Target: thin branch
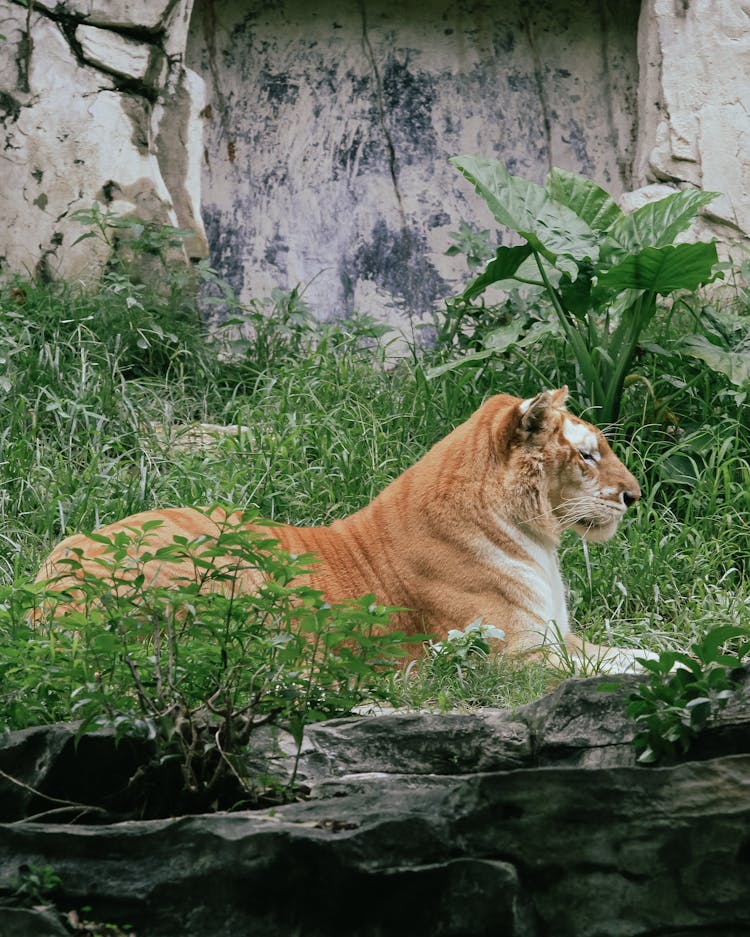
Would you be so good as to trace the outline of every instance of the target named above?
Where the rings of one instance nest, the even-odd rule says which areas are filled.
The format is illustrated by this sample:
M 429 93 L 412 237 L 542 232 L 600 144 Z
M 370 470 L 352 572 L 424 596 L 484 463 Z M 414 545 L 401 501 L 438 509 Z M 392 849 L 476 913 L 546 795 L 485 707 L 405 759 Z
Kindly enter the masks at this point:
M 63 805 L 64 806 L 30 817 L 26 817 L 14 822 L 18 823 L 27 821 L 53 812 L 60 812 L 64 810 L 77 809 L 84 811 L 92 811 L 106 813 L 103 808 L 84 804 L 55 797 L 42 792 L 25 782 L 7 773 L 0 769 L 0 776 L 11 783 L 49 802 Z
M 69 822 L 74 823 L 81 817 L 88 813 L 93 812 L 105 815 L 109 812 L 103 808 L 91 805 L 90 806 L 71 803 L 69 806 L 54 808 L 13 821 L 9 825 L 13 826 L 36 821 L 45 818 L 64 813 L 68 813 L 75 808 L 78 812 Z

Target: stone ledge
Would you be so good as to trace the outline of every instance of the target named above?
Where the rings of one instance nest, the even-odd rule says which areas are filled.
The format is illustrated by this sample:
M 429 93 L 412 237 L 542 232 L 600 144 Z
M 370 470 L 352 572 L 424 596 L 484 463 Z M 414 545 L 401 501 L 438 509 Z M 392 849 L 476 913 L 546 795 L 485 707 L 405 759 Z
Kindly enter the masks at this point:
M 50 865 L 63 881 L 56 905 L 64 911 L 91 904 L 98 920 L 131 923 L 139 937 L 235 937 L 240 933 L 316 937 L 490 937 L 640 937 L 700 933 L 733 937 L 750 933 L 747 893 L 750 861 L 750 707 L 746 684 L 702 742 L 701 759 L 663 768 L 637 768 L 629 741 L 633 730 L 621 706 L 634 678 L 626 678 L 619 692 L 602 694 L 599 679 L 567 681 L 545 698 L 513 711 L 486 710 L 473 714 L 403 713 L 330 721 L 309 728 L 298 771 L 314 795 L 308 800 L 274 809 L 90 825 L 14 822 L 0 824 L 0 895 L 11 892 L 21 864 Z M 0 750 L 0 768 L 47 792 L 54 777 L 77 781 L 63 793 L 107 795 L 106 786 L 139 759 L 138 746 L 113 749 L 111 736 L 103 732 L 78 749 L 79 762 L 71 761 L 72 725 L 14 732 Z M 34 805 L 0 778 L 0 798 L 6 820 Z M 256 758 L 266 745 L 289 747 L 282 734 L 264 741 L 258 734 Z M 0 908 L 0 933 L 12 932 L 7 910 Z

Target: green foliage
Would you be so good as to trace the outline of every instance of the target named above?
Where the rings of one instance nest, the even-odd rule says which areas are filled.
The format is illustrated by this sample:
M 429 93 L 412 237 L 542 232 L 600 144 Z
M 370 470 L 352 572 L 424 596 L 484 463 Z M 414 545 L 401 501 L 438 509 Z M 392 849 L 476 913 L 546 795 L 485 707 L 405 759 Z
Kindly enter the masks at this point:
M 108 209 L 104 209 L 95 201 L 90 209 L 80 209 L 70 214 L 72 219 L 89 227 L 88 231 L 79 236 L 73 243 L 74 245 L 89 238 L 98 238 L 115 251 L 125 245 L 136 254 L 147 254 L 158 258 L 166 269 L 170 250 L 181 250 L 186 239 L 194 235 L 189 229 L 182 229 L 133 216 L 125 216 Z M 122 257 L 115 255 L 112 262 L 123 263 Z
M 224 502 L 253 506 L 259 516 L 297 524 L 324 524 L 359 509 L 473 411 L 488 394 L 503 391 L 529 397 L 551 383 L 574 383 L 572 360 L 543 291 L 516 280 L 501 308 L 469 306 L 474 334 L 456 333 L 456 342 L 469 353 L 483 348 L 486 319 L 490 330 L 508 327 L 518 334 L 510 356 L 493 352 L 475 364 L 426 380 L 425 370 L 442 361 L 443 350 L 419 351 L 389 368 L 380 327 L 358 317 L 331 324 L 313 323 L 299 291 L 291 290 L 245 306 L 207 269 L 202 274 L 236 322 L 210 343 L 200 329 L 180 325 L 197 319 L 195 289 L 163 293 L 125 276 L 123 290 L 115 291 L 110 280 L 90 288 L 13 279 L 0 283 L 0 578 L 4 638 L 0 658 L 10 724 L 25 726 L 69 717 L 72 691 L 93 681 L 72 649 L 78 630 L 47 635 L 29 627 L 23 612 L 40 599 L 28 582 L 51 547 L 67 532 L 86 530 L 154 506 Z M 641 483 L 645 495 L 612 542 L 583 551 L 578 537 L 564 538 L 562 564 L 576 629 L 593 642 L 659 650 L 685 648 L 716 625 L 750 626 L 750 411 L 741 387 L 678 348 L 680 337 L 717 317 L 735 351 L 747 329 L 747 301 L 741 297 L 738 309 L 705 309 L 695 297 L 685 297 L 652 321 L 637 351 L 638 380 L 628 381 L 613 446 Z M 404 672 L 383 676 L 383 685 L 400 706 L 518 705 L 549 688 L 550 674 L 539 664 L 476 654 L 462 670 L 434 667 L 429 653 Z M 181 430 L 197 421 L 233 425 L 237 434 L 190 446 L 179 444 Z M 153 355 L 131 340 L 146 319 L 179 340 L 160 343 L 147 332 Z M 140 718 L 133 691 L 128 719 Z M 534 328 L 539 339 L 519 348 Z M 135 295 L 144 310 L 123 300 Z M 528 308 L 525 290 L 538 297 Z
M 449 236 L 454 243 L 444 252 L 448 256 L 464 255 L 469 270 L 473 271 L 478 267 L 490 260 L 493 255 L 494 251 L 490 241 L 490 230 L 478 230 L 473 226 L 461 220 L 458 232 L 452 232 Z
M 60 886 L 61 880 L 51 866 L 23 865 L 19 868 L 19 876 L 14 886 L 12 886 L 9 898 L 10 902 L 17 906 L 28 907 L 43 905 Z
M 248 794 L 254 788 L 243 759 L 253 729 L 271 720 L 283 722 L 300 746 L 306 723 L 350 711 L 354 706 L 383 693 L 380 668 L 401 654 L 402 634 L 389 631 L 391 610 L 377 605 L 371 596 L 331 607 L 318 592 L 294 581 L 308 569 L 313 557 L 290 557 L 273 537 L 246 530 L 255 517 L 247 514 L 220 524 L 214 536 L 191 539 L 176 535 L 166 546 L 150 543 L 160 522 L 148 522 L 139 533 L 122 531 L 110 536 L 90 535 L 104 550 L 93 572 L 78 553 L 65 562 L 77 583 L 71 594 L 27 586 L 7 590 L 0 617 L 3 669 L 0 717 L 8 729 L 64 717 L 80 720 L 79 735 L 106 724 L 115 728 L 118 736 L 140 736 L 156 741 L 159 761 L 176 759 L 181 770 L 184 809 L 204 809 L 237 785 Z M 150 584 L 147 564 L 183 563 L 185 572 L 178 582 L 160 588 Z M 257 589 L 239 589 L 239 577 L 258 573 L 265 579 Z
M 486 202 L 498 222 L 524 239 L 520 246 L 500 246 L 486 270 L 467 287 L 461 299 L 468 304 L 493 284 L 525 284 L 533 289 L 531 304 L 540 299 L 550 312 L 540 324 L 520 317 L 497 330 L 487 330 L 481 348 L 433 372 L 434 376 L 451 367 L 486 358 L 511 348 L 516 350 L 535 343 L 552 328 L 561 333 L 576 361 L 578 399 L 596 408 L 596 418 L 607 425 L 618 419 L 624 386 L 633 364 L 639 340 L 657 312 L 657 299 L 682 290 L 692 290 L 718 277 L 716 248 L 713 243 L 673 244 L 715 194 L 692 190 L 680 191 L 625 215 L 606 192 L 587 179 L 559 169 L 552 169 L 544 186 L 510 175 L 500 161 L 462 155 L 451 160 Z
M 490 640 L 505 641 L 505 633 L 495 626 L 485 624 L 480 617 L 462 629 L 450 629 L 445 640 L 441 642 L 429 642 L 428 651 L 435 671 L 455 672 L 458 679 L 462 680 L 464 668 L 471 666 L 479 660 L 486 659 L 490 653 Z
M 14 907 L 42 910 L 53 916 L 68 931 L 75 934 L 85 934 L 91 937 L 136 937 L 129 925 L 118 925 L 93 921 L 82 916 L 93 910 L 88 906 L 81 909 L 81 913 L 75 911 L 63 912 L 55 905 L 59 900 L 58 893 L 62 885 L 61 878 L 50 865 L 23 865 L 19 866 L 18 878 L 10 887 L 9 892 L 0 898 L 0 905 Z M 38 926 L 42 926 L 41 919 Z
M 683 307 L 691 318 L 689 324 L 693 329 L 679 336 L 671 343 L 670 350 L 682 356 L 689 356 L 702 361 L 715 372 L 722 374 L 737 388 L 734 398 L 737 403 L 744 403 L 750 388 L 750 320 L 745 309 L 721 308 L 711 305 L 704 306 L 698 314 L 689 302 L 684 302 Z M 695 324 L 700 326 L 700 332 L 694 332 Z
M 542 664 L 527 662 L 493 653 L 491 642 L 504 639 L 503 631 L 493 626 L 485 625 L 479 618 L 462 629 L 451 629 L 443 642 L 427 642 L 422 658 L 411 662 L 402 674 L 397 674 L 392 678 L 391 699 L 396 705 L 445 710 L 469 707 L 515 705 L 535 699 L 547 689 L 551 674 Z
M 737 684 L 737 674 L 750 650 L 750 629 L 727 626 L 711 628 L 701 640 L 694 642 L 691 647 L 692 654 L 674 651 L 663 651 L 656 660 L 641 660 L 642 665 L 649 675 L 648 682 L 643 683 L 630 695 L 627 710 L 640 729 L 632 742 L 639 753 L 638 761 L 645 764 L 672 759 L 688 753 L 702 730 L 711 723 L 734 694 Z

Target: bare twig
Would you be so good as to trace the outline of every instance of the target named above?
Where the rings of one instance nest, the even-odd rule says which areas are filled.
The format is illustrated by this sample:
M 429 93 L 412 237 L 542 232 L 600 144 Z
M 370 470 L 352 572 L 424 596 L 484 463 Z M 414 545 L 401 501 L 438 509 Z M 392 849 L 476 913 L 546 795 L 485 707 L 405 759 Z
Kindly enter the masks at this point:
M 20 820 L 13 822 L 18 823 L 26 822 L 50 814 L 77 809 L 84 812 L 94 811 L 93 812 L 107 813 L 103 808 L 84 804 L 55 797 L 42 792 L 25 782 L 7 773 L 0 769 L 0 776 L 11 783 L 41 798 L 50 802 L 62 805 L 61 807 L 52 809 L 29 817 L 25 817 Z

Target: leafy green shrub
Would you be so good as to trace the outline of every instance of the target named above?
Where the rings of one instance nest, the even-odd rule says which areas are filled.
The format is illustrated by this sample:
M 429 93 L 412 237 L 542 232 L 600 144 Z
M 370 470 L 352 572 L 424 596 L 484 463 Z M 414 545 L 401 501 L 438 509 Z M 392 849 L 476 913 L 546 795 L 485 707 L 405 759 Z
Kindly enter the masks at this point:
M 750 629 L 728 626 L 710 629 L 703 639 L 692 644 L 690 654 L 673 651 L 661 652 L 657 660 L 640 660 L 641 665 L 649 672 L 649 680 L 641 685 L 630 695 L 627 707 L 628 714 L 634 719 L 639 729 L 632 743 L 639 753 L 638 761 L 647 764 L 674 758 L 689 752 L 697 737 L 734 695 L 737 684 L 736 674 L 750 650 Z
M 215 536 L 190 539 L 176 535 L 167 546 L 150 547 L 149 538 L 161 522 L 149 522 L 140 532 L 122 531 L 110 537 L 91 535 L 105 548 L 94 574 L 79 553 L 64 561 L 76 577 L 75 589 L 63 578 L 48 590 L 37 586 L 8 589 L 0 613 L 2 680 L 0 719 L 8 729 L 64 717 L 79 719 L 81 735 L 103 725 L 114 726 L 118 736 L 139 736 L 156 741 L 159 760 L 177 760 L 181 773 L 183 810 L 201 809 L 254 788 L 243 759 L 252 732 L 267 721 L 282 721 L 300 746 L 306 723 L 350 711 L 355 705 L 385 692 L 380 668 L 402 652 L 403 635 L 390 631 L 390 609 L 375 604 L 371 596 L 332 606 L 316 590 L 293 582 L 310 567 L 313 557 L 287 555 L 274 538 L 244 529 L 255 517 L 244 515 L 220 524 Z M 148 584 L 146 563 L 183 563 L 187 573 L 177 582 L 161 588 Z M 238 591 L 237 576 L 258 570 L 265 579 L 255 593 Z M 36 620 L 33 626 L 26 620 L 31 609 Z
M 409 663 L 406 669 L 391 676 L 390 698 L 395 705 L 418 708 L 438 708 L 442 711 L 459 708 L 497 707 L 518 705 L 537 698 L 548 688 L 552 673 L 541 663 L 493 653 L 490 642 L 495 639 L 503 640 L 504 636 L 501 630 L 478 619 L 462 629 L 451 629 L 444 641 L 427 643 L 420 658 Z
M 43 866 L 21 864 L 18 869 L 18 877 L 6 894 L 0 896 L 0 907 L 27 908 L 43 912 L 58 921 L 65 933 L 83 934 L 93 937 L 136 937 L 128 924 L 123 926 L 89 920 L 88 914 L 93 909 L 87 906 L 78 911 L 63 912 L 56 905 L 62 884 L 61 878 L 50 865 Z M 34 930 L 39 933 L 45 922 L 41 919 Z
M 200 283 L 204 272 L 211 274 L 204 262 L 192 268 L 187 262 L 183 245 L 195 232 L 148 220 L 118 214 L 95 203 L 89 208 L 73 212 L 72 218 L 89 228 L 74 243 L 91 238 L 101 240 L 109 252 L 109 258 L 95 291 L 102 307 L 92 303 L 83 321 L 104 342 L 114 341 L 121 371 L 137 375 L 146 375 L 182 367 L 184 355 L 200 356 L 203 368 L 211 362 L 203 343 L 203 328 L 197 302 Z
M 708 305 L 703 307 L 697 323 L 700 327 L 699 333 L 691 330 L 674 341 L 673 348 L 679 354 L 701 360 L 714 371 L 726 376 L 736 390 L 733 394 L 734 402 L 741 404 L 747 400 L 750 389 L 750 315 L 736 310 Z M 696 319 L 695 312 L 689 303 L 685 302 L 685 306 Z
M 12 890 L 11 900 L 15 906 L 24 907 L 32 907 L 45 904 L 59 887 L 62 881 L 51 866 L 23 865 L 19 869 L 19 876 Z
M 200 330 L 183 339 L 163 297 L 130 280 L 149 317 L 181 341 L 164 343 L 152 359 L 134 341 L 125 354 L 119 315 L 132 338 L 141 312 L 123 301 L 130 291 L 9 279 L 0 284 L 0 601 L 4 606 L 0 678 L 12 724 L 27 725 L 69 718 L 71 691 L 92 681 L 67 646 L 72 638 L 31 629 L 22 614 L 39 598 L 25 581 L 54 543 L 71 530 L 89 529 L 156 505 L 225 502 L 256 506 L 259 515 L 297 524 L 323 524 L 359 509 L 454 426 L 467 418 L 486 395 L 503 390 L 530 397 L 557 375 L 572 385 L 574 364 L 557 328 L 512 356 L 499 354 L 426 381 L 425 369 L 440 357 L 422 349 L 392 368 L 385 368 L 375 326 L 355 319 L 320 327 L 292 291 L 252 305 L 263 333 L 255 345 L 256 323 L 252 318 L 230 360 L 219 356 Z M 639 340 L 635 366 L 640 379 L 629 385 L 614 444 L 643 485 L 644 500 L 624 521 L 618 538 L 583 555 L 578 538 L 564 538 L 562 562 L 578 629 L 590 640 L 613 645 L 684 648 L 715 623 L 750 626 L 750 409 L 740 386 L 688 355 L 653 353 Z M 515 705 L 544 693 L 550 679 L 542 667 L 518 667 L 511 659 L 474 656 L 459 676 L 436 672 L 427 654 L 409 669 L 393 676 L 394 702 L 412 706 Z M 552 321 L 555 313 L 539 288 L 509 280 L 515 288 L 485 330 L 489 309 L 475 305 L 477 329 L 462 348 L 477 351 L 487 331 L 519 320 L 521 340 Z M 699 297 L 683 297 L 645 331 L 648 341 L 672 351 L 672 340 L 710 320 Z M 174 430 L 194 420 L 240 425 L 238 435 L 192 450 L 161 446 L 150 429 L 152 422 Z M 739 349 L 746 308 L 728 334 L 733 351 Z M 195 291 L 189 287 L 173 308 L 195 307 Z M 8 623 L 9 604 L 18 608 L 13 630 Z M 529 312 L 523 290 L 536 296 Z M 241 320 L 243 308 L 228 303 Z
M 470 283 L 461 297 L 467 304 L 496 282 L 530 286 L 549 304 L 552 314 L 548 320 L 527 321 L 515 319 L 484 336 L 484 348 L 435 370 L 435 374 L 469 360 L 480 360 L 511 347 L 523 348 L 555 329 L 563 336 L 575 358 L 578 372 L 578 398 L 597 408 L 597 418 L 606 424 L 617 421 L 624 383 L 633 363 L 639 339 L 655 315 L 658 296 L 668 296 L 680 290 L 693 290 L 720 275 L 712 270 L 718 259 L 714 243 L 674 244 L 676 238 L 691 224 L 700 208 L 715 198 L 715 193 L 684 189 L 625 215 L 602 188 L 573 173 L 553 168 L 543 186 L 511 175 L 498 160 L 463 155 L 452 160 L 488 205 L 498 222 L 522 237 L 524 244 L 500 247 L 484 272 Z
M 491 651 L 490 640 L 505 640 L 505 632 L 494 626 L 485 624 L 480 617 L 461 629 L 450 629 L 445 640 L 440 642 L 428 642 L 428 653 L 432 660 L 434 671 L 443 671 L 455 674 L 461 682 L 464 669 L 471 666 L 479 660 L 486 660 Z
M 472 272 L 492 258 L 494 251 L 490 239 L 490 233 L 489 229 L 479 230 L 464 221 L 461 221 L 457 232 L 452 232 L 449 236 L 453 243 L 444 253 L 448 256 L 464 255 L 469 271 Z

